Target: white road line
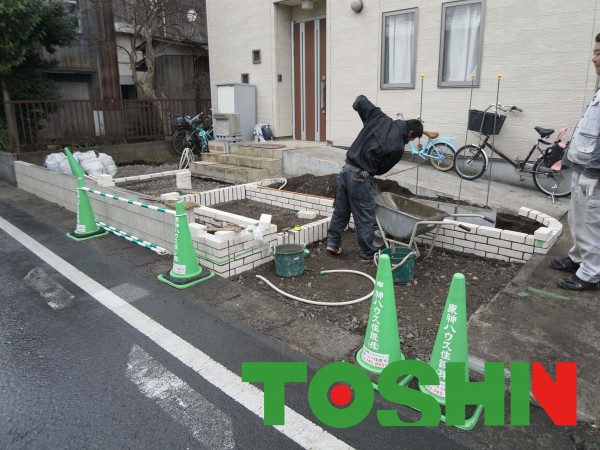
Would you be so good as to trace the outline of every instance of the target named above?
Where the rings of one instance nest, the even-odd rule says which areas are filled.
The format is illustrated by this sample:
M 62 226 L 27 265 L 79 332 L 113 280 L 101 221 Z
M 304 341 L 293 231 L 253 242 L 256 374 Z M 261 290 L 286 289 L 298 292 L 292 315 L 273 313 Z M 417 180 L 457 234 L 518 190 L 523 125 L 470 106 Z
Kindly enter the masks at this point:
M 27 274 L 24 279 L 26 283 L 39 293 L 41 297 L 45 299 L 48 305 L 55 310 L 63 309 L 69 306 L 74 296 L 61 285 L 51 278 L 42 268 L 36 267 Z
M 252 385 L 242 382 L 241 378 L 178 336 L 138 310 L 91 278 L 86 275 L 1 217 L 0 218 L 0 228 L 63 275 L 121 318 L 200 375 L 223 392 L 259 417 L 263 418 L 264 395 L 262 391 Z M 285 406 L 285 425 L 273 427 L 303 447 L 309 449 L 351 449 L 351 447 L 290 408 Z
M 174 420 L 190 430 L 195 439 L 207 448 L 216 450 L 227 449 L 232 449 L 236 447 L 233 435 L 232 419 L 226 414 L 155 360 L 139 346 L 134 345 L 130 352 L 126 372 L 127 378 L 132 381 L 145 396 L 156 401 L 159 406 Z

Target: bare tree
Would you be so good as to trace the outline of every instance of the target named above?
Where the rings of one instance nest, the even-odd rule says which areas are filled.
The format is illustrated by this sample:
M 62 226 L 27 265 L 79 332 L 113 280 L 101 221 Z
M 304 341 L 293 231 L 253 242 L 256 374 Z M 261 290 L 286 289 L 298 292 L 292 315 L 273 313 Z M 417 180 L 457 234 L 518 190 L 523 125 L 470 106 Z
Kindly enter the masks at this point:
M 205 0 L 113 0 L 114 15 L 120 32 L 129 35 L 129 48 L 119 45 L 119 51 L 123 52 L 128 56 L 134 82 L 145 98 L 156 99 L 161 99 L 165 97 L 164 92 L 155 88 L 156 58 L 170 46 L 186 44 L 190 45 L 205 46 L 207 41 L 206 30 L 206 7 Z

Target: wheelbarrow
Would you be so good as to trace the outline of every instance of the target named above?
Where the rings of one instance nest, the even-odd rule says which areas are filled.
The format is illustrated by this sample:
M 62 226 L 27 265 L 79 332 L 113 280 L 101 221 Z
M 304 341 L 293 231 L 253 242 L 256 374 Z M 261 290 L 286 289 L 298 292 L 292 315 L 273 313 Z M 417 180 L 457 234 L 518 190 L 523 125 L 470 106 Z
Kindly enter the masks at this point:
M 395 246 L 404 246 L 412 250 L 417 259 L 420 255 L 416 239 L 420 235 L 433 231 L 430 247 L 426 257 L 430 257 L 441 227 L 457 227 L 469 232 L 471 228 L 462 223 L 447 218 L 464 217 L 478 217 L 490 222 L 494 221 L 484 216 L 477 214 L 451 214 L 407 198 L 388 192 L 383 192 L 375 196 L 376 208 L 376 220 L 379 231 L 386 247 Z M 408 239 L 408 243 L 398 241 Z

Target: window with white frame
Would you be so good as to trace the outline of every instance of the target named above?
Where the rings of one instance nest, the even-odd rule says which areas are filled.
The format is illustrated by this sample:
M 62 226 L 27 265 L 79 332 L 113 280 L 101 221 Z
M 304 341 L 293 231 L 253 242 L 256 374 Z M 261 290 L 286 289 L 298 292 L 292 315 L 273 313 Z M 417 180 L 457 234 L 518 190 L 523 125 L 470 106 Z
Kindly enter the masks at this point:
M 381 84 L 381 88 L 414 88 L 415 82 L 416 40 L 416 21 L 417 9 L 397 11 L 383 14 L 382 53 Z
M 474 86 L 479 86 L 479 80 L 481 61 L 483 29 L 483 0 L 468 0 L 442 4 L 442 22 L 440 54 L 439 86 L 470 86 L 473 82 Z

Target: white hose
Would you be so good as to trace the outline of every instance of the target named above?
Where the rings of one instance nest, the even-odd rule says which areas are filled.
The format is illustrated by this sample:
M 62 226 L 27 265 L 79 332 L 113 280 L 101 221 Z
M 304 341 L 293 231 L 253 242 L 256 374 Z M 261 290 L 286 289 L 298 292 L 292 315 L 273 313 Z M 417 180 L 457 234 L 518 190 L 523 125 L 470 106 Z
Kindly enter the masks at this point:
M 283 189 L 283 188 L 287 183 L 287 179 L 282 177 L 278 177 L 276 178 L 272 178 L 260 180 L 258 186 L 262 187 L 262 183 L 265 181 L 277 182 L 278 181 L 283 182 L 283 184 L 277 189 L 279 190 Z
M 179 170 L 183 170 L 189 168 L 191 162 L 194 162 L 195 158 L 193 152 L 190 148 L 187 147 L 183 149 L 179 164 Z
M 368 294 L 358 299 L 344 302 L 320 302 L 301 298 L 285 292 L 278 288 L 265 278 L 260 275 L 255 276 L 266 283 L 272 288 L 281 294 L 285 296 L 301 302 L 321 306 L 345 306 L 361 302 L 372 297 L 374 291 L 372 291 Z M 376 281 L 369 275 L 362 272 L 351 270 L 337 269 L 339 270 L 324 270 L 320 272 L 322 274 L 339 272 L 344 273 L 352 273 L 363 276 L 371 280 L 374 286 Z

